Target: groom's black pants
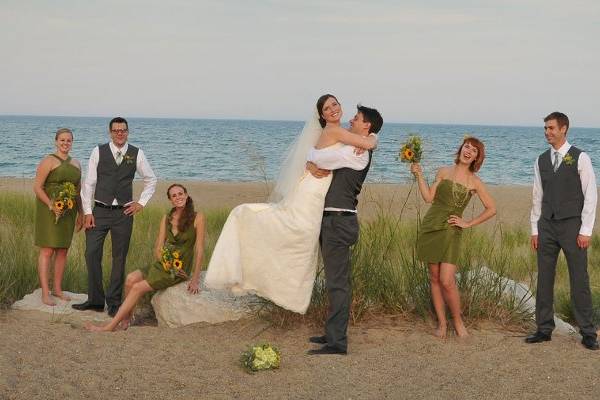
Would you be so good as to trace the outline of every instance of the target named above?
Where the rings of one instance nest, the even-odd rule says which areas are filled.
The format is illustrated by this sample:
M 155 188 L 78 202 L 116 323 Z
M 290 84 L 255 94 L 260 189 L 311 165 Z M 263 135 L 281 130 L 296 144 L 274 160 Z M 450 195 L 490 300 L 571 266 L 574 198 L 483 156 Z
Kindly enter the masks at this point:
M 104 305 L 105 301 L 108 306 L 120 306 L 124 280 L 125 266 L 133 225 L 133 217 L 125 215 L 122 208 L 111 209 L 95 206 L 93 212 L 96 226 L 86 232 L 86 261 L 88 272 L 88 301 L 94 305 Z M 102 262 L 104 242 L 109 231 L 111 235 L 112 247 L 112 267 L 109 286 L 105 297 L 103 286 Z
M 359 227 L 356 215 L 329 214 L 325 212 L 322 222 L 320 238 L 321 250 L 324 263 L 329 304 L 329 311 L 325 329 L 328 345 L 344 351 L 347 351 L 347 330 L 349 318 L 351 301 L 351 252 L 350 247 L 358 241 Z
M 546 334 L 551 334 L 555 326 L 553 305 L 554 287 L 557 259 L 561 248 L 564 252 L 567 262 L 570 281 L 571 303 L 573 307 L 576 320 L 582 335 L 596 337 L 596 331 L 592 321 L 592 315 L 593 311 L 587 267 L 587 249 L 578 248 L 576 241 L 581 225 L 581 218 L 577 217 L 560 220 L 547 219 L 542 217 L 538 222 L 538 248 L 537 252 L 538 274 L 536 301 L 536 321 L 539 331 Z

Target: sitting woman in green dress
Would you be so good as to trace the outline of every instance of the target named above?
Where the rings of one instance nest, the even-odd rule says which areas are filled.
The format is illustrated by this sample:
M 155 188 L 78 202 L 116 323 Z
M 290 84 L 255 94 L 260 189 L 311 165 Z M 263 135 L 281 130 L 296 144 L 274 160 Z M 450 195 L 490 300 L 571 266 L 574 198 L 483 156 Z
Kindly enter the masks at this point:
M 128 274 L 125 283 L 125 299 L 114 318 L 108 323 L 102 326 L 98 326 L 88 323 L 85 328 L 91 331 L 113 331 L 120 325 L 122 329 L 127 329 L 135 306 L 141 297 L 146 293 L 167 288 L 188 279 L 187 289 L 189 293 L 194 294 L 199 293 L 199 281 L 204 248 L 205 228 L 205 219 L 203 214 L 194 210 L 193 200 L 189 196 L 185 187 L 179 184 L 172 184 L 167 191 L 167 196 L 173 206 L 169 213 L 162 218 L 157 239 L 155 243 L 155 254 L 157 261 L 142 270 L 137 270 Z
M 75 226 L 80 231 L 83 221 L 83 216 L 79 194 L 80 190 L 81 164 L 68 155 L 72 147 L 73 137 L 72 131 L 66 128 L 60 128 L 55 135 L 55 143 L 56 151 L 43 159 L 37 168 L 34 184 L 34 191 L 36 195 L 36 210 L 34 244 L 40 248 L 38 260 L 38 274 L 42 291 L 42 302 L 47 305 L 56 306 L 53 296 L 65 301 L 71 300 L 62 292 L 62 281 L 66 263 L 68 247 L 70 247 Z M 54 255 L 54 262 L 53 293 L 50 292 L 48 281 L 51 261 Z
M 428 263 L 432 300 L 438 322 L 438 326 L 435 332 L 436 337 L 445 338 L 447 331 L 445 304 L 448 305 L 457 336 L 462 338 L 468 336 L 461 314 L 460 296 L 456 283 L 455 276 L 460 255 L 462 230 L 478 225 L 491 218 L 496 214 L 495 205 L 484 184 L 475 173 L 480 169 L 485 157 L 484 144 L 474 137 L 466 137 L 456 153 L 455 165 L 441 168 L 437 172 L 435 181 L 430 187 L 423 177 L 421 166 L 417 163 L 411 164 L 411 171 L 417 179 L 419 190 L 425 202 L 432 204 L 422 221 L 420 233 L 417 243 L 417 258 L 422 261 Z M 461 217 L 473 194 L 477 194 L 484 207 L 483 212 L 469 222 Z

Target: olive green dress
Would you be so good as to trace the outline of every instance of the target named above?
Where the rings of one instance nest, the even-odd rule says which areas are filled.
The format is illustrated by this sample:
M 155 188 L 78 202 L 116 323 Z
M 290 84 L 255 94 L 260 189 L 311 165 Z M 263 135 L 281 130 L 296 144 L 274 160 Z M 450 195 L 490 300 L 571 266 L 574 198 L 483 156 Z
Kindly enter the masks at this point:
M 432 204 L 422 221 L 420 233 L 417 244 L 417 258 L 423 262 L 432 263 L 438 263 L 442 262 L 456 265 L 460 257 L 462 229 L 448 224 L 447 220 L 452 215 L 461 216 L 471 198 L 471 192 L 463 185 L 448 179 L 443 179 L 439 184 Z
M 180 259 L 184 262 L 182 267 L 188 276 L 191 276 L 194 256 L 194 247 L 196 239 L 196 230 L 193 223 L 184 231 L 174 235 L 172 231 L 172 225 L 167 214 L 167 235 L 165 245 L 170 247 L 180 253 Z M 145 279 L 154 290 L 159 290 L 164 289 L 184 281 L 184 279 L 176 276 L 174 278 L 169 271 L 165 271 L 160 261 L 157 261 L 141 271 Z
M 55 224 L 55 213 L 49 210 L 48 206 L 36 197 L 36 213 L 34 242 L 36 246 L 50 248 L 69 248 L 72 240 L 78 208 L 76 203 L 72 209 L 66 211 Z M 50 154 L 60 161 L 60 165 L 49 173 L 44 183 L 43 188 L 51 199 L 58 194 L 61 185 L 66 182 L 71 182 L 78 188 L 81 176 L 81 170 L 72 164 L 70 156 L 64 161 L 54 154 Z

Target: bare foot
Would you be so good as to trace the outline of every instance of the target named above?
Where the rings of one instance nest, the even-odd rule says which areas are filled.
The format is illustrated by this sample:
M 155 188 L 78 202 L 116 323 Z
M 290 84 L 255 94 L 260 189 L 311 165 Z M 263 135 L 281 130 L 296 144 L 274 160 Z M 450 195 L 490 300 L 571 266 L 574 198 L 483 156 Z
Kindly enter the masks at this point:
M 119 326 L 122 330 L 126 331 L 129 328 L 131 320 L 128 317 L 127 319 L 123 319 L 119 324 Z
M 56 306 L 56 304 L 52 298 L 52 296 L 48 294 L 49 295 L 42 295 L 42 302 L 47 305 L 50 306 Z
M 469 334 L 466 328 L 462 322 L 462 321 L 458 323 L 455 323 L 455 326 L 454 326 L 457 336 L 458 337 L 462 339 L 469 337 Z
M 61 291 L 55 291 L 57 292 L 53 292 L 52 295 L 62 300 L 67 302 L 72 300 L 70 296 L 68 296 Z
M 433 335 L 441 339 L 445 339 L 447 336 L 447 325 L 445 324 L 440 324 L 435 330 Z
M 90 322 L 86 322 L 84 326 L 85 329 L 91 332 L 109 332 L 110 330 L 105 327 L 107 326 L 99 326 L 95 325 Z

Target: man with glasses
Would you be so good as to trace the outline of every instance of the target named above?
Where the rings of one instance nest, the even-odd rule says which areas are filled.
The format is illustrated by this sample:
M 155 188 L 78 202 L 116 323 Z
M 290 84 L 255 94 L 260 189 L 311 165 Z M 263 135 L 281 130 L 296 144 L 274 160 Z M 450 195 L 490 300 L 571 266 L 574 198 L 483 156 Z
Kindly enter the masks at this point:
M 109 127 L 111 142 L 93 148 L 89 161 L 87 175 L 81 193 L 82 204 L 85 217 L 84 226 L 86 230 L 86 261 L 88 273 L 88 301 L 71 306 L 77 310 L 86 310 L 103 311 L 106 302 L 108 313 L 111 317 L 115 315 L 121 303 L 125 266 L 133 224 L 133 216 L 142 210 L 154 193 L 157 179 L 142 150 L 127 143 L 129 130 L 127 121 L 123 118 L 117 117 L 110 120 Z M 109 287 L 105 296 L 103 288 L 102 261 L 104 240 L 110 231 L 112 242 L 112 267 Z M 132 184 L 136 172 L 142 177 L 144 186 L 138 202 L 133 200 Z

